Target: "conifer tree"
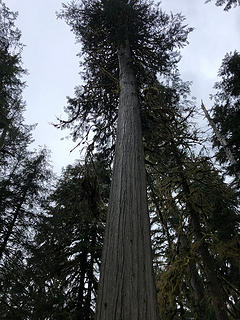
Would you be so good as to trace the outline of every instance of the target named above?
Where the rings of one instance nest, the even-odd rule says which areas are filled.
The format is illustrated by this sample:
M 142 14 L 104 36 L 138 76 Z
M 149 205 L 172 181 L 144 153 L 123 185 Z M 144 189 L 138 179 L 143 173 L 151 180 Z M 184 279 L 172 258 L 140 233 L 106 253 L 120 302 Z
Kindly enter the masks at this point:
M 1 161 L 12 155 L 16 152 L 16 148 L 21 143 L 29 143 L 29 136 L 28 138 L 29 127 L 23 124 L 23 118 L 24 104 L 22 98 L 22 91 L 24 87 L 24 82 L 22 81 L 22 77 L 26 72 L 22 66 L 21 57 L 22 45 L 20 41 L 21 34 L 14 24 L 17 14 L 10 11 L 2 1 L 0 1 L 0 80 L 0 94 L 1 98 L 0 103 L 0 145 Z
M 18 282 L 11 286 L 9 279 L 16 279 L 22 272 L 22 264 L 18 261 L 26 259 L 26 243 L 32 240 L 32 229 L 37 217 L 39 205 L 39 201 L 42 197 L 44 193 L 46 185 L 45 184 L 51 176 L 48 166 L 48 158 L 46 150 L 34 151 L 29 151 L 28 147 L 32 140 L 31 131 L 33 127 L 25 124 L 23 114 L 25 107 L 22 96 L 22 91 L 24 87 L 24 83 L 21 77 L 27 72 L 23 69 L 21 59 L 22 45 L 20 41 L 21 32 L 15 27 L 15 21 L 17 14 L 13 12 L 0 0 L 0 239 L 0 288 L 0 317 L 4 319 L 16 319 L 21 318 L 13 306 L 15 298 L 14 292 L 18 291 Z
M 211 313 L 217 319 L 227 319 L 229 313 L 238 316 L 236 299 L 233 305 L 227 309 L 232 300 L 225 293 L 232 285 L 236 289 L 239 283 L 235 281 L 225 290 L 226 281 L 222 279 L 227 275 L 222 273 L 224 262 L 214 258 L 222 254 L 229 263 L 229 271 L 234 270 L 238 256 L 235 255 L 238 241 L 238 228 L 237 201 L 236 196 L 222 181 L 208 159 L 201 157 L 193 157 L 190 145 L 198 141 L 195 135 L 189 131 L 187 121 L 188 115 L 184 116 L 180 110 L 184 110 L 178 100 L 172 98 L 179 96 L 173 91 L 167 90 L 156 83 L 154 93 L 150 90 L 146 92 L 145 132 L 146 140 L 146 151 L 148 162 L 150 193 L 153 204 L 161 222 L 163 231 L 166 235 L 165 242 L 169 244 L 164 255 L 168 265 L 162 273 L 159 282 L 159 300 L 166 319 L 170 319 L 176 314 L 186 317 L 188 312 L 195 312 L 199 319 L 204 319 Z M 199 264 L 204 273 L 199 277 Z M 215 245 L 210 246 L 206 234 Z M 226 242 L 229 249 L 223 252 Z M 187 294 L 189 290 L 193 292 L 192 297 Z M 151 132 L 153 126 L 157 131 Z M 205 288 L 205 279 L 207 279 L 207 285 Z M 156 227 L 154 233 L 158 234 Z M 213 303 L 208 303 L 209 298 Z M 169 96 L 167 92 L 173 92 Z M 228 224 L 228 230 L 224 230 Z M 160 101 L 164 101 L 163 105 Z
M 6 262 L 5 267 L 2 271 L 2 285 L 4 289 L 4 296 L 1 296 L 1 319 L 49 319 L 80 319 L 87 320 L 94 319 L 96 299 L 104 231 L 110 183 L 108 171 L 103 168 L 103 163 L 88 161 L 84 164 L 77 163 L 66 168 L 56 183 L 49 197 L 43 202 L 31 231 L 34 235 L 32 241 L 25 242 L 24 253 L 19 250 Z
M 240 120 L 240 55 L 236 50 L 234 53 L 227 54 L 223 60 L 219 73 L 221 80 L 214 85 L 218 92 L 213 96 L 214 100 L 213 113 L 213 120 L 220 133 L 225 139 L 228 147 L 232 154 L 234 159 L 233 163 L 229 162 L 227 154 L 215 135 L 213 141 L 215 146 L 217 146 L 219 150 L 217 157 L 221 164 L 227 163 L 227 173 L 236 177 L 239 183 L 240 165 L 240 146 L 239 144 L 240 136 L 239 132 Z
M 168 73 L 178 60 L 178 55 L 174 49 L 184 44 L 189 30 L 180 24 L 183 18 L 179 15 L 170 17 L 163 13 L 156 7 L 144 1 L 94 1 L 83 2 L 80 6 L 73 4 L 65 7 L 65 11 L 61 14 L 72 27 L 77 36 L 81 40 L 85 59 L 84 64 L 88 80 L 85 90 L 77 91 L 78 99 L 70 100 L 69 110 L 71 115 L 69 121 L 60 124 L 67 125 L 82 114 L 83 121 L 80 126 L 85 122 L 92 120 L 97 132 L 94 138 L 94 143 L 103 137 L 108 145 L 110 138 L 114 137 L 115 145 L 115 157 L 103 254 L 100 283 L 97 306 L 96 319 L 158 319 L 157 313 L 156 294 L 152 266 L 149 220 L 147 212 L 146 185 L 140 109 L 141 93 L 143 89 L 154 81 L 157 72 Z M 92 114 L 99 115 L 95 120 Z M 109 121 L 104 125 L 104 118 Z M 115 122 L 118 118 L 117 129 Z M 75 111 L 76 117 L 71 114 Z M 117 104 L 119 106 L 117 115 Z M 79 128 L 74 131 L 78 132 Z

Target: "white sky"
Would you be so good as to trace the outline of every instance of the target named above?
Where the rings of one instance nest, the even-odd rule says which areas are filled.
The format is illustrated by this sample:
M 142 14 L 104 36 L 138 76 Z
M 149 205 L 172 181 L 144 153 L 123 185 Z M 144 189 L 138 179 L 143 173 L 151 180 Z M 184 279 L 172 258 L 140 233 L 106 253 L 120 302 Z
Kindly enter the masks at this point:
M 27 123 L 39 123 L 33 134 L 35 141 L 34 146 L 45 145 L 52 151 L 52 163 L 56 172 L 60 172 L 61 168 L 79 158 L 79 151 L 77 150 L 70 154 L 70 150 L 75 145 L 69 140 L 59 140 L 67 135 L 67 131 L 56 130 L 50 123 L 55 122 L 57 116 L 64 115 L 63 108 L 66 103 L 66 96 L 73 96 L 74 88 L 82 80 L 78 74 L 79 70 L 78 64 L 79 58 L 75 56 L 79 50 L 79 45 L 75 44 L 74 36 L 63 20 L 57 20 L 55 12 L 61 9 L 62 0 L 43 0 L 39 1 L 27 0 L 5 0 L 6 5 L 13 11 L 18 11 L 19 15 L 16 23 L 22 33 L 22 41 L 26 46 L 23 53 L 23 59 L 24 67 L 30 72 L 26 79 L 28 87 L 24 91 L 23 95 L 27 104 L 25 117 Z M 240 6 L 226 13 L 222 7 L 217 7 L 212 3 L 204 4 L 204 0 L 161 0 L 164 11 L 176 13 L 181 12 L 186 18 L 186 23 L 195 29 L 189 37 L 189 45 L 182 50 L 182 60 L 179 66 L 183 80 L 193 81 L 192 90 L 192 95 L 196 97 L 199 105 L 202 98 L 210 107 L 208 98 L 214 83 L 217 79 L 217 73 L 224 55 L 228 52 L 236 50 L 240 51 Z

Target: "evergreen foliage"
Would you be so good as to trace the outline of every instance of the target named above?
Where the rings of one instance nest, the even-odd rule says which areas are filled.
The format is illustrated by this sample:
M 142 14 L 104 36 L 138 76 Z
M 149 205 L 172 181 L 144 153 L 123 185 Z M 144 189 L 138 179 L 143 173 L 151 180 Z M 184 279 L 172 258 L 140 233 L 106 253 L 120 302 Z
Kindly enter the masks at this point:
M 106 206 L 106 196 L 108 195 L 109 183 L 109 178 L 107 174 L 98 163 L 89 163 L 85 165 L 77 164 L 73 166 L 69 166 L 63 173 L 57 184 L 57 186 L 50 198 L 50 206 L 42 217 L 37 227 L 36 246 L 33 250 L 34 254 L 30 262 L 37 268 L 36 271 L 45 271 L 42 275 L 42 289 L 46 291 L 46 295 L 44 303 L 47 307 L 46 317 L 51 309 L 52 319 L 57 319 L 60 315 L 70 319 L 93 319 L 95 307 L 95 303 L 101 257 Z M 45 306 L 42 306 L 38 309 L 43 310 Z
M 22 100 L 22 91 L 24 87 L 24 82 L 22 81 L 22 77 L 26 72 L 22 66 L 21 57 L 22 45 L 20 42 L 20 31 L 16 28 L 14 24 L 17 14 L 10 11 L 1 0 L 0 5 L 0 80 L 0 94 L 1 98 L 0 103 L 0 144 L 1 160 L 8 155 L 16 153 L 16 146 L 23 142 L 22 140 L 27 141 L 28 137 L 29 127 L 23 124 L 23 118 L 22 114 L 24 110 L 24 104 Z
M 99 151 L 105 150 L 106 158 L 112 155 L 116 132 L 117 111 L 119 99 L 119 69 L 117 55 L 117 51 L 122 32 L 117 29 L 123 27 L 125 22 L 118 19 L 124 19 L 128 21 L 128 28 L 124 36 L 129 39 L 134 70 L 137 78 L 139 98 L 144 94 L 144 89 L 153 86 L 157 72 L 174 78 L 176 65 L 180 58 L 178 49 L 186 45 L 188 33 L 193 29 L 183 25 L 184 19 L 180 14 L 168 15 L 153 4 L 143 1 L 132 1 L 128 3 L 121 1 L 93 1 L 81 3 L 76 2 L 65 5 L 59 17 L 65 19 L 75 33 L 77 41 L 81 41 L 83 58 L 82 62 L 84 85 L 76 88 L 75 97 L 68 99 L 68 104 L 65 110 L 68 115 L 68 120 L 61 120 L 57 126 L 61 128 L 71 128 L 73 139 L 81 142 L 86 141 L 90 130 L 94 133 L 90 150 L 95 146 Z M 122 6 L 122 13 L 116 10 L 115 6 Z M 111 15 L 118 15 L 117 19 Z M 111 24 L 109 21 L 111 16 Z
M 98 282 L 106 212 L 106 202 L 109 191 L 109 175 L 107 170 L 103 170 L 102 163 L 90 162 L 84 165 L 78 164 L 66 168 L 49 198 L 43 205 L 44 212 L 38 218 L 33 228 L 34 236 L 32 240 L 25 243 L 24 251 L 28 253 L 24 255 L 19 251 L 8 261 L 4 270 L 3 281 L 5 304 L 1 314 L 2 319 L 18 318 L 25 319 L 93 319 L 94 315 L 96 294 Z M 11 297 L 10 301 L 7 296 Z
M 25 124 L 23 114 L 25 106 L 22 97 L 22 91 L 24 87 L 24 83 L 21 78 L 26 72 L 22 66 L 21 57 L 22 45 L 20 42 L 20 32 L 15 26 L 15 20 L 17 15 L 9 10 L 4 3 L 0 0 L 0 234 L 1 238 L 0 245 L 0 317 L 3 319 L 26 319 L 24 312 L 21 307 L 26 301 L 22 299 L 26 294 L 26 290 L 25 286 L 27 282 L 22 278 L 23 274 L 23 263 L 27 257 L 26 245 L 33 239 L 33 227 L 37 219 L 40 203 L 44 197 L 47 182 L 51 175 L 48 166 L 48 158 L 47 151 L 43 149 L 37 152 L 28 150 L 28 146 L 32 140 L 31 133 L 33 126 L 29 126 Z
M 224 9 L 226 11 L 230 10 L 233 7 L 239 6 L 240 5 L 240 1 L 238 0 L 216 0 L 216 6 L 225 6 Z M 212 0 L 207 0 L 206 3 L 211 1 Z
M 192 151 L 192 145 L 199 142 L 195 132 L 189 125 L 190 115 L 194 110 L 190 103 L 184 102 L 187 107 L 189 114 L 184 113 L 179 99 L 166 100 L 170 91 L 164 90 L 156 82 L 154 90 L 146 93 L 146 103 L 148 107 L 145 111 L 143 123 L 151 125 L 144 125 L 145 149 L 149 187 L 149 203 L 152 214 L 153 242 L 155 253 L 154 263 L 158 279 L 158 293 L 160 308 L 164 319 L 175 319 L 193 317 L 197 319 L 215 319 L 214 311 L 210 300 L 214 304 L 214 297 L 211 291 L 211 281 L 205 254 L 212 260 L 218 283 L 222 283 L 224 292 L 228 292 L 225 303 L 231 305 L 227 311 L 237 317 L 240 311 L 237 311 L 238 299 L 237 297 L 232 305 L 232 296 L 239 285 L 234 279 L 236 275 L 236 264 L 239 258 L 237 251 L 239 239 L 239 222 L 238 201 L 233 191 L 225 184 L 208 158 L 201 156 L 195 157 Z M 179 96 L 175 90 L 175 94 L 171 94 L 171 98 Z M 180 92 L 188 92 L 185 85 L 185 90 Z M 234 276 L 227 277 L 233 272 Z
M 236 51 L 226 55 L 223 60 L 222 65 L 219 71 L 219 75 L 222 79 L 214 85 L 218 92 L 213 96 L 214 100 L 213 113 L 213 119 L 220 133 L 225 137 L 227 144 L 233 155 L 236 163 L 236 165 L 227 165 L 228 174 L 236 176 L 236 172 L 240 173 L 240 129 L 239 131 L 240 125 L 240 54 Z M 228 161 L 224 149 L 220 145 L 215 136 L 214 139 L 214 145 L 219 148 L 219 152 L 216 158 L 222 163 L 227 163 Z
M 129 45 L 131 57 L 130 64 L 136 77 L 146 165 L 148 206 L 151 220 L 153 263 L 156 279 L 158 303 L 162 319 L 235 320 L 240 318 L 239 235 L 239 186 L 231 184 L 224 180 L 226 174 L 234 175 L 240 168 L 239 136 L 240 56 L 237 51 L 226 55 L 219 71 L 220 80 L 215 86 L 217 92 L 214 98 L 213 119 L 235 157 L 237 165 L 229 165 L 225 153 L 214 135 L 213 142 L 218 148 L 217 158 L 221 166 L 219 171 L 209 157 L 197 153 L 195 146 L 202 143 L 192 123 L 192 116 L 195 112 L 194 100 L 190 99 L 190 84 L 181 80 L 176 66 L 180 58 L 179 50 L 187 43 L 187 37 L 191 29 L 184 25 L 184 18 L 180 15 L 168 15 L 152 2 L 136 0 L 92 0 L 65 4 L 58 17 L 65 19 L 81 44 L 83 85 L 76 88 L 75 97 L 69 98 L 65 110 L 69 119 L 59 121 L 57 127 L 70 129 L 74 141 L 85 144 L 87 151 L 84 163 L 77 162 L 64 170 L 54 186 L 51 182 L 52 175 L 49 169 L 47 150 L 30 152 L 28 148 L 32 140 L 31 131 L 34 126 L 25 125 L 23 114 L 25 107 L 22 97 L 22 91 L 25 85 L 22 79 L 26 72 L 22 66 L 20 34 L 14 23 L 17 16 L 0 1 L 0 240 L 0 318 L 4 320 L 53 319 L 85 320 L 94 319 L 104 236 L 109 198 L 116 133 L 120 89 L 119 63 L 118 59 L 119 49 Z M 218 1 L 215 5 L 225 5 L 225 11 L 237 5 L 238 1 Z

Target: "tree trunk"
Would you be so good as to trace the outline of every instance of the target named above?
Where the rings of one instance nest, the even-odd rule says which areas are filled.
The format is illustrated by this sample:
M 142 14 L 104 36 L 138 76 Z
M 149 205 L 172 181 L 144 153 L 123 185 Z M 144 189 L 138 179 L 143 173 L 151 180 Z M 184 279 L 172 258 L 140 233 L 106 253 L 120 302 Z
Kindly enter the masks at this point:
M 153 273 L 149 218 L 147 210 L 146 183 L 144 157 L 138 96 L 137 92 L 136 79 L 131 62 L 131 55 L 128 41 L 121 46 L 118 52 L 120 75 L 120 96 L 115 159 L 105 237 L 96 315 L 96 320 L 158 320 L 156 293 L 154 277 Z
M 94 288 L 93 290 L 94 280 L 94 261 L 96 252 L 97 232 L 96 227 L 93 227 L 92 231 L 91 232 L 92 236 L 90 242 L 90 247 L 91 249 L 89 263 L 87 272 L 88 284 L 85 302 L 87 314 L 88 314 L 88 320 L 90 320 L 93 318 L 92 315 L 92 311 L 91 306 L 92 302 L 92 298 L 94 294 Z
M 201 106 L 202 110 L 203 110 L 205 115 L 215 134 L 220 144 L 223 148 L 227 158 L 229 162 L 234 168 L 234 173 L 239 183 L 240 181 L 240 175 L 236 168 L 237 163 L 230 149 L 228 148 L 227 143 L 225 137 L 221 135 L 217 128 L 215 123 L 214 122 L 211 118 L 202 101 Z
M 6 234 L 4 235 L 2 244 L 0 246 L 0 261 L 2 260 L 3 256 L 4 253 L 7 247 L 8 242 L 13 232 L 13 230 L 17 220 L 18 219 L 21 212 L 21 209 L 24 202 L 27 194 L 28 188 L 26 188 L 23 193 L 22 197 L 19 203 L 16 208 L 15 212 L 13 214 L 13 218 L 11 222 L 9 224 L 7 228 Z
M 217 320 L 227 320 L 228 318 L 226 310 L 226 306 L 223 288 L 217 276 L 217 273 L 215 269 L 215 262 L 210 254 L 207 246 L 203 238 L 200 222 L 198 214 L 191 210 L 191 221 L 193 228 L 194 235 L 196 236 L 197 241 L 199 241 L 199 252 L 201 256 L 206 276 L 208 283 L 208 287 L 211 295 L 213 307 Z
M 194 262 L 190 261 L 189 266 L 190 279 L 190 283 L 191 285 L 190 290 L 192 294 L 193 305 L 193 309 L 195 312 L 197 316 L 197 320 L 205 320 L 207 316 L 207 305 L 205 299 L 205 293 L 200 276 L 199 275 L 196 266 Z
M 209 251 L 206 243 L 203 236 L 201 225 L 199 217 L 199 213 L 195 211 L 192 205 L 191 200 L 191 193 L 188 181 L 186 177 L 185 177 L 183 165 L 178 149 L 175 144 L 174 140 L 172 140 L 172 145 L 176 160 L 179 167 L 182 183 L 183 191 L 186 197 L 186 206 L 189 213 L 194 235 L 199 243 L 199 252 L 201 256 L 205 273 L 207 278 L 208 286 L 212 301 L 213 307 L 214 313 L 215 311 L 216 320 L 224 320 L 228 319 L 223 287 L 217 276 L 217 272 L 215 268 L 216 264 Z
M 2 133 L 0 137 L 0 150 L 1 152 L 4 146 L 5 140 L 7 134 L 7 130 L 8 129 L 4 128 Z
M 85 281 L 87 270 L 87 263 L 88 265 L 87 256 L 87 249 L 85 248 L 83 248 L 81 253 L 80 256 L 80 269 L 81 267 L 79 284 L 78 293 L 78 299 L 76 309 L 78 317 L 79 320 L 81 319 L 84 320 L 88 319 L 88 318 L 85 313 L 86 313 L 86 308 L 84 301 L 86 288 L 85 290 Z M 84 239 L 84 241 L 88 241 L 88 239 Z
M 205 320 L 206 318 L 207 307 L 205 299 L 205 292 L 204 287 L 202 283 L 202 281 L 198 273 L 195 262 L 191 259 L 190 260 L 188 266 L 188 272 L 190 276 L 190 284 L 189 288 L 190 294 L 189 299 L 191 302 L 193 311 L 197 320 Z M 180 249 L 180 253 L 184 255 L 189 254 L 190 250 L 190 242 L 187 236 L 181 231 L 179 237 Z
M 2 244 L 0 246 L 0 262 L 3 257 L 3 255 L 7 247 L 8 243 L 9 240 L 13 232 L 16 222 L 19 217 L 20 213 L 21 215 L 21 210 L 30 188 L 32 182 L 36 174 L 38 164 L 40 164 L 43 158 L 43 155 L 39 155 L 39 156 L 34 162 L 34 166 L 35 164 L 34 170 L 28 174 L 27 179 L 26 178 L 27 184 L 23 187 L 22 194 L 22 195 L 19 202 L 16 207 L 14 214 L 13 212 L 13 217 L 12 221 L 8 225 L 6 233 L 3 238 Z M 13 176 L 14 170 L 15 172 L 16 167 L 15 167 L 10 175 L 9 179 L 9 181 L 12 174 Z

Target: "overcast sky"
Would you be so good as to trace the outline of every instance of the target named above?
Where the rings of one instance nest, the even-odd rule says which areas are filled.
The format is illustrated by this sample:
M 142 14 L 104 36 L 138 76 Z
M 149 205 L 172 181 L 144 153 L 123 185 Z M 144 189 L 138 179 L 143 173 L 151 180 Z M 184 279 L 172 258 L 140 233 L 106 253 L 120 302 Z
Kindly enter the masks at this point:
M 79 158 L 79 153 L 77 149 L 70 154 L 70 150 L 75 145 L 69 140 L 61 140 L 68 132 L 58 130 L 51 126 L 51 123 L 56 121 L 57 116 L 64 115 L 63 108 L 66 103 L 66 96 L 73 96 L 74 87 L 80 83 L 78 57 L 79 45 L 75 44 L 74 36 L 64 21 L 56 19 L 56 11 L 60 11 L 63 0 L 43 0 L 39 1 L 27 0 L 5 0 L 6 5 L 13 11 L 19 11 L 17 25 L 22 33 L 22 41 L 25 45 L 23 56 L 24 67 L 30 72 L 26 79 L 28 85 L 23 94 L 27 106 L 25 117 L 27 123 L 39 123 L 33 134 L 35 141 L 34 146 L 45 145 L 52 151 L 52 162 L 55 171 L 60 172 L 61 168 Z M 181 12 L 186 18 L 186 23 L 194 29 L 189 38 L 189 45 L 182 50 L 182 60 L 179 66 L 183 80 L 193 81 L 192 95 L 196 97 L 199 105 L 202 98 L 210 108 L 209 94 L 213 92 L 212 87 L 217 78 L 217 73 L 224 55 L 228 52 L 236 50 L 240 51 L 240 8 L 235 8 L 228 12 L 224 12 L 222 7 L 217 7 L 212 3 L 204 4 L 204 0 L 161 0 L 164 11 L 176 13 Z

